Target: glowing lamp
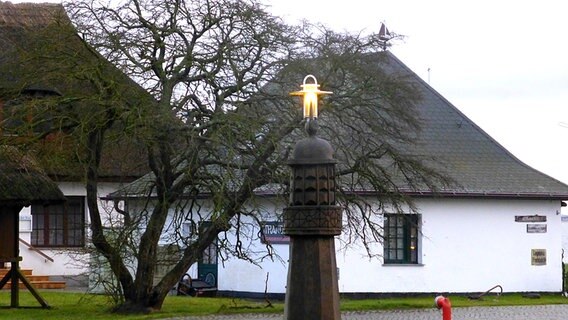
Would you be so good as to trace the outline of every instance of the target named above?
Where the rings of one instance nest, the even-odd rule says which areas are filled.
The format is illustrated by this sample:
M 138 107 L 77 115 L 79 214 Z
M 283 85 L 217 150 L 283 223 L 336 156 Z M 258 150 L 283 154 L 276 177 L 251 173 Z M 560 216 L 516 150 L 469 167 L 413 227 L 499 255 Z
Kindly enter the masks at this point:
M 293 95 L 303 96 L 303 110 L 304 118 L 314 119 L 318 117 L 318 94 L 333 94 L 329 91 L 323 91 L 319 90 L 319 85 L 316 79 L 313 75 L 308 75 L 304 78 L 302 86 L 302 90 L 300 91 L 291 92 L 290 94 Z M 307 80 L 311 78 L 313 81 L 313 83 L 307 83 Z

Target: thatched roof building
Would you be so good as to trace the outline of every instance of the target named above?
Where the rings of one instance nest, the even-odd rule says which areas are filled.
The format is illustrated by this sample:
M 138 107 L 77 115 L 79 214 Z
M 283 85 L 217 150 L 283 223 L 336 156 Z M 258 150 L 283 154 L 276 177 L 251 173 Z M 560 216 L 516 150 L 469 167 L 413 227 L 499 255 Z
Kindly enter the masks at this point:
M 153 102 L 153 98 L 147 92 L 99 54 L 79 37 L 62 5 L 46 3 L 28 3 L 14 4 L 10 2 L 0 1 L 0 137 L 6 129 L 6 117 L 19 113 L 28 119 L 11 121 L 20 124 L 31 118 L 42 116 L 42 104 L 47 105 L 76 122 L 95 117 L 105 112 L 105 106 L 119 104 L 125 108 L 145 108 Z M 46 139 L 32 143 L 33 155 L 48 176 L 57 181 L 81 181 L 84 176 L 84 168 L 79 150 L 86 147 L 80 140 L 84 132 L 67 128 L 67 131 L 49 135 Z M 104 145 L 99 176 L 101 181 L 131 181 L 147 172 L 145 147 L 136 142 L 135 134 L 125 134 L 122 127 L 114 124 L 111 134 L 115 137 Z M 93 74 L 104 76 L 114 91 L 110 97 L 103 96 Z M 17 132 L 11 134 L 19 139 L 3 139 L 0 144 L 16 144 L 22 142 L 23 134 Z M 34 104 L 32 112 L 22 111 L 25 103 Z M 45 126 L 52 125 L 51 129 L 60 124 L 38 121 Z M 29 130 L 37 133 L 36 127 Z

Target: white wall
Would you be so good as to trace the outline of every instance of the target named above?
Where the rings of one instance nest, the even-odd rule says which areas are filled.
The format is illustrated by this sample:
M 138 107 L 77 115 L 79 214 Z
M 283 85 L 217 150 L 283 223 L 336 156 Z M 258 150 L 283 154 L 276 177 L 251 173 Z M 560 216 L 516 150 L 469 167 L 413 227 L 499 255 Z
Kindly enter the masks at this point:
M 545 291 L 561 292 L 561 228 L 560 217 L 557 213 L 560 208 L 560 201 L 512 200 L 460 200 L 436 199 L 417 201 L 422 218 L 421 265 L 387 266 L 378 258 L 368 259 L 362 247 L 338 251 L 337 262 L 340 269 L 339 288 L 341 292 L 483 292 L 497 284 L 502 285 L 506 292 Z M 275 245 L 275 249 L 283 261 L 264 261 L 260 268 L 232 258 L 219 267 L 219 290 L 263 292 L 266 273 L 270 272 L 268 292 L 285 293 L 288 253 L 288 245 Z M 546 215 L 547 233 L 527 233 L 527 223 L 515 222 L 515 215 Z M 531 249 L 547 249 L 547 262 L 545 266 L 531 266 Z
M 360 257 L 360 253 L 349 251 L 338 254 L 338 265 L 341 269 L 340 291 L 347 292 L 482 292 L 497 284 L 502 285 L 505 291 L 513 292 L 534 291 L 561 291 L 561 239 L 560 216 L 556 214 L 560 207 L 560 201 L 460 200 L 418 200 L 418 206 L 422 216 L 422 266 L 390 266 L 382 265 L 382 261 L 366 261 Z M 547 232 L 537 234 L 527 233 L 526 223 L 515 222 L 515 215 L 535 215 L 535 214 L 547 216 Z M 531 249 L 547 249 L 547 264 L 543 266 L 531 266 Z M 347 270 L 358 270 L 351 273 Z
M 564 263 L 568 263 L 568 214 L 566 215 L 563 214 L 561 217 L 562 221 L 562 247 L 564 251 Z
M 401 266 L 383 265 L 380 258 L 368 259 L 362 247 L 337 250 L 337 263 L 340 270 L 339 289 L 343 292 L 481 292 L 497 284 L 502 285 L 506 292 L 545 291 L 560 292 L 561 286 L 562 222 L 559 213 L 561 201 L 522 200 L 443 199 L 420 199 L 416 203 L 422 216 L 421 265 Z M 285 293 L 289 245 L 277 243 L 274 247 L 274 258 L 266 257 L 257 265 L 232 257 L 219 262 L 218 284 L 220 290 L 264 293 L 266 285 L 268 293 Z M 76 259 L 65 250 L 43 250 L 56 260 L 53 264 L 21 245 L 22 268 L 31 268 L 46 275 L 66 275 L 77 274 L 87 271 L 86 265 L 76 265 Z M 547 233 L 527 233 L 527 223 L 515 222 L 515 216 L 536 215 L 546 216 Z M 282 207 L 268 199 L 258 199 L 266 216 L 265 220 L 276 220 L 274 213 L 280 213 Z M 531 249 L 547 249 L 547 264 L 543 266 L 531 266 Z M 80 184 L 62 184 L 61 188 L 66 195 L 85 195 L 84 187 Z M 250 252 L 258 252 L 257 258 L 266 253 L 266 247 L 258 241 L 254 241 L 246 246 Z M 106 195 L 118 186 L 110 184 L 100 188 L 101 195 Z M 30 232 L 22 232 L 20 236 L 29 243 Z M 101 209 L 108 208 L 112 203 L 101 202 Z M 29 215 L 29 208 L 25 208 L 20 215 Z M 194 278 L 196 271 L 194 266 L 189 271 Z M 249 234 L 255 235 L 258 230 L 249 230 Z M 337 238 L 335 247 L 339 248 L 340 242 Z M 377 243 L 378 253 L 383 251 Z
M 31 250 L 25 245 L 20 242 L 20 254 L 23 259 L 20 265 L 22 269 L 33 269 L 34 274 L 68 276 L 81 274 L 88 271 L 89 256 L 81 255 L 77 254 L 73 248 L 52 249 L 48 248 L 37 248 L 53 259 L 53 263 L 36 252 Z M 20 238 L 31 244 L 31 207 L 25 207 L 20 213 Z M 80 183 L 63 182 L 57 184 L 65 196 L 85 196 L 86 192 L 84 184 Z M 118 183 L 99 183 L 99 196 L 105 196 L 109 193 L 117 190 Z M 101 210 L 101 214 L 108 213 L 112 210 L 112 202 L 102 201 L 99 202 L 99 210 Z M 85 217 L 85 222 L 89 224 L 89 216 L 86 208 Z M 85 234 L 88 234 L 88 227 Z

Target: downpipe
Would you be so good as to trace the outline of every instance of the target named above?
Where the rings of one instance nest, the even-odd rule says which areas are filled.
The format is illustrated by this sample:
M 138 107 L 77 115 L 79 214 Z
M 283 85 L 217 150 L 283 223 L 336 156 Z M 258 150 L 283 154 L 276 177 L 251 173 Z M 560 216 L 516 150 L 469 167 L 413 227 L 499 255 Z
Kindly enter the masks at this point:
M 442 320 L 451 320 L 451 303 L 449 299 L 445 297 L 440 295 L 440 296 L 435 297 L 435 304 L 438 309 L 441 309 L 442 315 Z

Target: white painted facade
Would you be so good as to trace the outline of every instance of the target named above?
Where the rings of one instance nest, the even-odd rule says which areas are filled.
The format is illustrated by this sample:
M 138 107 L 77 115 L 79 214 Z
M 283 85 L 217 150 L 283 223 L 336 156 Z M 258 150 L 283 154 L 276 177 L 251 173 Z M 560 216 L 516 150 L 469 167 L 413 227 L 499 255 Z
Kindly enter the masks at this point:
M 539 200 L 445 199 L 418 199 L 417 203 L 421 216 L 420 265 L 384 265 L 380 258 L 368 259 L 362 247 L 345 249 L 337 251 L 337 262 L 339 270 L 339 288 L 342 293 L 472 292 L 483 292 L 498 284 L 507 292 L 560 292 L 562 288 L 561 266 L 562 232 L 560 214 L 560 201 Z M 275 249 L 282 261 L 265 261 L 259 267 L 232 258 L 219 265 L 219 291 L 264 292 L 267 273 L 269 274 L 267 293 L 285 293 L 289 245 L 274 245 Z M 515 222 L 515 216 L 546 216 L 546 233 L 527 233 L 527 223 Z M 546 265 L 532 265 L 531 249 L 546 249 Z M 340 240 L 336 239 L 336 247 L 340 246 Z
M 36 248 L 49 257 L 53 259 L 53 262 L 41 255 L 21 242 L 19 244 L 20 254 L 23 258 L 20 264 L 21 268 L 26 269 L 32 269 L 34 274 L 38 274 L 52 276 L 64 276 L 62 277 L 74 276 L 88 273 L 89 269 L 89 255 L 82 254 L 78 254 L 76 249 L 70 248 Z M 32 222 L 31 207 L 24 207 L 20 213 L 20 238 L 30 244 L 31 242 Z M 59 182 L 58 186 L 65 196 L 80 196 L 85 197 L 86 193 L 85 184 L 78 182 Z M 102 196 L 114 191 L 119 187 L 119 183 L 99 183 L 99 195 Z M 101 200 L 99 203 L 99 210 L 103 213 L 111 213 L 113 210 L 113 202 Z M 85 232 L 88 236 L 89 228 L 88 230 L 89 218 L 88 209 L 85 204 Z
M 502 286 L 505 292 L 560 292 L 562 288 L 561 265 L 562 248 L 566 246 L 568 222 L 561 222 L 560 200 L 518 200 L 496 199 L 421 198 L 415 200 L 421 217 L 420 222 L 421 234 L 419 242 L 419 265 L 385 265 L 381 258 L 368 258 L 362 246 L 354 244 L 344 249 L 340 236 L 336 238 L 337 258 L 340 293 L 387 293 L 482 292 L 498 284 Z M 228 292 L 265 293 L 285 293 L 289 244 L 274 244 L 275 255 L 273 259 L 266 258 L 257 266 L 230 256 L 218 265 L 218 290 Z M 20 243 L 20 250 L 23 257 L 22 268 L 30 268 L 42 274 L 64 276 L 79 275 L 89 271 L 88 258 L 79 259 L 72 251 L 40 249 L 54 259 L 52 263 Z M 545 216 L 547 221 L 535 224 L 546 225 L 546 233 L 529 233 L 526 226 L 533 223 L 515 222 L 515 216 L 535 216 Z M 260 199 L 255 205 L 261 205 L 266 221 L 276 221 L 275 212 L 281 212 L 282 207 L 268 198 Z M 28 207 L 21 211 L 20 237 L 30 243 L 31 227 L 26 224 L 31 217 Z M 85 196 L 85 190 L 81 183 L 61 183 L 60 187 L 65 195 Z M 531 260 L 531 249 L 546 249 L 546 265 L 532 265 Z M 109 183 L 100 186 L 100 194 L 105 195 L 115 190 L 119 185 Z M 249 249 L 261 251 L 266 247 L 257 238 L 250 245 Z M 100 208 L 104 212 L 111 212 L 112 202 L 101 201 Z M 197 268 L 194 264 L 187 272 L 194 278 L 198 277 Z M 377 243 L 377 252 L 382 252 L 381 244 Z M 251 230 L 249 234 L 256 234 L 258 230 Z M 168 243 L 165 235 L 163 244 Z
M 564 263 L 568 263 L 568 214 L 564 215 L 564 213 L 561 217 L 562 223 L 562 247 L 564 251 Z

